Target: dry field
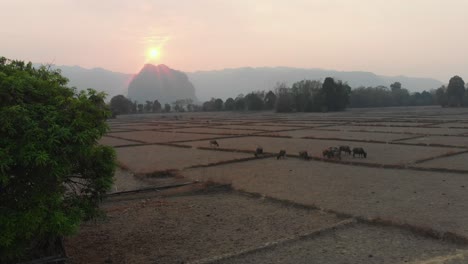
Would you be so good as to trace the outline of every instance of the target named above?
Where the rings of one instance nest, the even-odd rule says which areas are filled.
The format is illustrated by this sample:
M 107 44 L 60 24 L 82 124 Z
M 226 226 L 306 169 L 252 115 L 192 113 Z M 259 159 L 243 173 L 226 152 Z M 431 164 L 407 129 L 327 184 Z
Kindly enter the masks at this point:
M 167 143 L 172 142 L 193 140 L 202 139 L 208 139 L 214 136 L 203 134 L 189 133 L 185 133 L 185 131 L 177 132 L 176 131 L 172 132 L 147 131 L 132 131 L 130 132 L 112 133 L 108 135 L 110 136 L 127 140 L 131 140 L 136 142 L 149 143 Z
M 395 140 L 406 139 L 404 138 L 415 137 L 412 135 L 399 134 L 383 133 L 361 132 L 343 131 L 335 131 L 312 129 L 302 129 L 298 130 L 284 131 L 273 133 L 263 133 L 259 135 L 270 135 L 283 136 L 297 138 L 303 138 L 307 137 L 311 138 L 328 139 L 342 139 L 349 140 L 372 141 L 391 142 Z
M 461 151 L 456 149 L 437 147 L 432 147 L 412 146 L 395 144 L 356 142 L 329 140 L 307 139 L 276 138 L 272 137 L 256 137 L 250 136 L 244 137 L 221 139 L 217 140 L 221 148 L 234 151 L 236 150 L 251 151 L 255 150 L 257 146 L 261 146 L 265 152 L 277 153 L 281 150 L 286 150 L 286 153 L 297 155 L 302 150 L 308 151 L 309 155 L 316 157 L 322 157 L 322 150 L 332 146 L 337 146 L 348 145 L 351 149 L 354 147 L 363 147 L 370 155 L 365 159 L 355 157 L 343 153 L 341 160 L 343 161 L 403 166 L 404 165 L 413 163 L 419 160 L 427 159 L 436 156 Z M 209 147 L 209 141 L 190 141 L 192 142 L 180 143 L 196 147 Z
M 66 239 L 65 245 L 72 263 L 415 263 L 468 263 L 468 148 L 468 110 L 433 107 L 354 109 L 338 113 L 310 113 L 278 114 L 269 112 L 247 113 L 237 112 L 150 114 L 122 116 L 108 122 L 112 131 L 99 142 L 115 147 L 120 168 L 115 175 L 115 185 L 102 205 L 107 218 L 86 223 L 77 235 Z M 368 158 L 357 158 L 343 154 L 340 160 L 322 158 L 323 148 L 341 145 L 365 148 Z M 267 155 L 255 159 L 253 152 L 257 146 L 262 146 Z M 283 148 L 289 156 L 279 160 L 271 156 Z M 305 149 L 313 159 L 303 161 L 296 154 Z M 216 140 L 220 147 L 210 146 L 210 140 Z

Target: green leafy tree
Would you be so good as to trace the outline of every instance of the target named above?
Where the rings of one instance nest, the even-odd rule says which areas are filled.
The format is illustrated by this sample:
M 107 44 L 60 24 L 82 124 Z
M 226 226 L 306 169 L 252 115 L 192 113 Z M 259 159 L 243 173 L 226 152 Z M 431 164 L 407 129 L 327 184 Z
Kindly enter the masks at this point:
M 451 78 L 447 87 L 447 91 L 448 102 L 450 106 L 460 106 L 462 105 L 463 99 L 465 92 L 465 83 L 462 78 L 458 76 L 455 76 Z
M 127 114 L 132 112 L 132 108 L 133 104 L 131 100 L 127 99 L 125 96 L 121 95 L 117 95 L 113 97 L 112 98 L 110 102 L 110 108 L 113 113 L 118 114 Z
M 278 112 L 290 112 L 294 111 L 295 105 L 292 93 L 290 88 L 287 87 L 285 83 L 277 83 L 274 89 L 277 95 L 277 99 L 275 107 L 275 111 Z
M 263 105 L 264 103 L 261 96 L 260 96 L 255 93 L 248 93 L 244 98 L 246 105 L 247 109 L 250 111 L 259 111 L 263 110 Z
M 137 105 L 137 101 L 134 101 L 132 105 L 132 113 L 137 113 L 138 111 Z
M 228 111 L 233 111 L 235 108 L 235 102 L 233 98 L 228 98 L 224 103 L 224 109 Z
M 235 100 L 235 110 L 240 111 L 244 111 L 246 107 L 246 104 L 243 94 L 241 94 L 237 96 Z
M 171 111 L 171 107 L 170 104 L 166 103 L 164 107 L 164 111 L 166 112 L 170 112 Z
M 104 101 L 105 95 L 90 89 L 78 93 L 74 90 L 66 86 L 68 80 L 55 70 L 49 70 L 45 67 L 33 68 L 31 63 L 26 64 L 20 61 L 12 61 L 2 57 L 0 61 L 0 249 L 0 263 L 15 263 L 44 253 L 58 237 L 73 234 L 82 220 L 95 216 L 99 213 L 97 205 L 111 185 L 115 167 L 115 151 L 110 147 L 98 145 L 97 140 L 109 130 L 105 120 L 111 115 Z
M 202 106 L 203 111 L 214 111 L 214 101 L 212 98 L 212 100 L 204 102 Z
M 313 97 L 319 93 L 322 85 L 320 81 L 307 80 L 303 80 L 293 84 L 291 88 L 292 95 L 294 98 L 296 111 L 312 111 L 317 110 L 318 107 L 314 107 L 313 102 Z
M 391 84 L 390 87 L 392 92 L 395 91 L 402 89 L 402 84 L 399 82 L 395 82 Z
M 153 103 L 153 107 L 152 111 L 155 112 L 160 112 L 162 107 L 160 102 L 157 100 L 156 99 Z
M 446 86 L 442 86 L 435 91 L 435 96 L 437 103 L 441 105 L 442 107 L 446 107 L 448 104 L 448 99 L 446 90 L 447 90 Z
M 144 111 L 147 112 L 152 112 L 153 106 L 153 102 L 151 101 L 146 101 L 145 105 L 144 106 Z
M 143 113 L 144 109 L 144 105 L 142 104 L 138 104 L 137 106 L 138 110 L 138 113 Z
M 322 88 L 322 92 L 325 100 L 324 104 L 321 108 L 325 111 L 332 111 L 333 109 L 333 105 L 334 105 L 333 101 L 335 97 L 336 91 L 336 86 L 337 86 L 333 78 L 329 77 L 327 77 L 324 81 Z
M 349 103 L 351 88 L 348 84 L 341 81 L 337 81 L 336 84 L 335 97 L 333 101 L 333 106 L 332 110 L 335 111 L 344 111 Z
M 392 88 L 391 92 L 392 98 L 392 105 L 396 106 L 400 106 L 409 105 L 410 103 L 410 94 L 408 90 L 403 88 L 397 89 Z
M 222 111 L 223 107 L 223 100 L 219 98 L 215 100 L 214 99 L 213 105 L 214 103 L 214 110 L 217 111 Z
M 274 109 L 276 103 L 277 97 L 273 91 L 269 91 L 265 96 L 264 101 L 264 105 L 265 109 L 270 110 Z

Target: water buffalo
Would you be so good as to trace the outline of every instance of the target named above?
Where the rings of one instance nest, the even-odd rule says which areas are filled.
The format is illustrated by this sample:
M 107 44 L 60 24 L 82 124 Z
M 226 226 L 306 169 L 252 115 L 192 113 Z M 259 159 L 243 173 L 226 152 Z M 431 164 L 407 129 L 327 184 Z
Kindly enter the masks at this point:
M 353 156 L 354 158 L 357 154 L 358 157 L 362 157 L 366 158 L 367 157 L 367 153 L 365 152 L 363 148 L 359 147 L 360 148 L 353 148 Z
M 215 147 L 219 147 L 219 145 L 217 141 L 215 140 L 211 140 L 210 142 L 210 146 Z
M 299 156 L 301 159 L 308 160 L 310 159 L 310 156 L 309 156 L 307 151 L 300 151 L 299 154 Z
M 263 155 L 263 148 L 261 147 L 257 147 L 254 155 L 256 156 L 254 157 L 257 157 L 261 155 Z
M 339 148 L 340 152 L 343 152 L 349 154 L 347 155 L 351 155 L 351 151 L 352 152 L 349 146 L 340 146 Z
M 277 159 L 284 158 L 285 158 L 286 154 L 286 151 L 284 150 L 280 150 L 280 151 L 277 156 Z
M 340 160 L 341 160 L 341 150 L 340 152 L 339 148 L 334 147 L 330 147 L 322 151 L 322 153 L 323 157 L 327 157 L 328 159 L 332 158 L 336 158 Z

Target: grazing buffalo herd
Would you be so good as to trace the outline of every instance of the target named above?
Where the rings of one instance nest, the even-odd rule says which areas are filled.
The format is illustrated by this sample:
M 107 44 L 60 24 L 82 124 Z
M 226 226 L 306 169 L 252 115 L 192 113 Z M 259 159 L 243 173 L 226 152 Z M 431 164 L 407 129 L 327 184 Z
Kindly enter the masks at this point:
M 367 158 L 367 154 L 362 147 L 354 148 L 351 152 L 351 148 L 348 146 L 341 146 L 337 147 L 330 147 L 322 151 L 322 154 L 324 158 L 328 158 L 328 159 L 332 158 L 336 158 L 340 160 L 341 160 L 341 154 L 342 152 L 348 155 L 352 155 L 350 154 L 352 153 L 353 157 L 360 157 Z
M 357 147 L 352 149 L 348 146 L 340 146 L 338 147 L 330 147 L 322 151 L 323 158 L 332 159 L 336 159 L 341 160 L 341 153 L 349 155 L 353 154 L 353 157 L 358 157 L 367 158 L 367 154 L 365 150 L 361 147 Z M 301 159 L 308 160 L 311 158 L 307 151 L 300 151 L 299 156 Z M 255 157 L 261 157 L 264 153 L 262 147 L 258 146 L 255 151 L 254 154 Z M 277 159 L 284 158 L 286 157 L 286 151 L 281 149 L 277 156 Z M 210 147 L 219 147 L 219 143 L 215 140 L 210 140 Z

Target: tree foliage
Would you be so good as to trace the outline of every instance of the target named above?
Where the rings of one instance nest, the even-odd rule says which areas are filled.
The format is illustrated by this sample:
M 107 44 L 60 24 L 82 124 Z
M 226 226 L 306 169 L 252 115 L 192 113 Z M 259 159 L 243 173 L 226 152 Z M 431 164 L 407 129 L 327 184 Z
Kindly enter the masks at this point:
M 33 68 L 32 64 L 0 58 L 0 231 L 0 262 L 12 262 L 27 259 L 26 253 L 33 254 L 48 246 L 46 242 L 60 236 L 72 234 L 83 219 L 95 216 L 98 212 L 97 205 L 105 193 L 110 188 L 115 167 L 115 151 L 110 147 L 98 145 L 97 140 L 109 130 L 105 121 L 111 114 L 104 101 L 105 95 L 90 89 L 78 93 L 66 86 L 68 80 L 61 76 L 60 72 L 42 67 L 38 69 Z
M 167 103 L 166 103 L 164 107 L 164 111 L 166 112 L 170 112 L 171 110 L 171 105 Z
M 276 112 L 291 112 L 294 110 L 295 106 L 292 94 L 291 89 L 287 87 L 285 83 L 277 83 L 275 87 L 275 91 L 277 95 L 277 98 L 275 108 Z
M 160 112 L 162 107 L 160 102 L 157 100 L 156 99 L 153 103 L 153 107 L 152 111 L 155 112 Z
M 235 100 L 235 110 L 239 111 L 243 111 L 246 110 L 246 104 L 244 96 L 241 94 L 237 96 Z
M 276 89 L 277 95 L 276 112 L 287 112 L 296 111 L 301 112 L 324 111 L 341 111 L 345 109 L 349 102 L 349 97 L 351 92 L 351 88 L 347 84 L 340 81 L 335 81 L 333 78 L 329 77 L 325 79 L 323 85 L 320 81 L 304 80 L 294 83 L 291 88 L 287 88 L 284 84 L 280 84 Z
M 214 109 L 215 111 L 219 111 L 223 110 L 223 105 L 224 103 L 222 99 L 218 98 L 219 99 L 214 100 Z
M 384 86 L 370 87 L 360 87 L 352 90 L 350 98 L 350 107 L 378 107 L 401 106 L 415 106 L 432 105 L 438 102 L 437 96 L 438 91 L 427 91 L 411 93 L 406 89 L 401 87 L 398 82 L 391 85 L 391 90 Z
M 244 98 L 245 103 L 248 111 L 258 111 L 263 110 L 263 100 L 260 95 L 259 95 L 256 93 L 248 93 Z
M 274 109 L 276 103 L 277 97 L 273 91 L 269 91 L 265 96 L 264 101 L 264 105 L 266 110 L 270 110 Z
M 399 82 L 395 82 L 391 84 L 390 87 L 392 91 L 392 92 L 397 91 L 402 89 L 402 84 Z
M 121 95 L 117 95 L 111 98 L 110 105 L 111 111 L 116 114 L 128 114 L 132 112 L 132 109 L 133 105 L 132 101 L 126 98 L 125 96 Z
M 144 107 L 144 111 L 147 112 L 152 112 L 153 106 L 153 101 L 146 101 Z
M 449 81 L 446 92 L 447 92 L 448 104 L 451 106 L 461 106 L 463 103 L 463 98 L 465 94 L 465 83 L 462 78 L 458 76 L 453 76 Z
M 235 102 L 233 98 L 228 98 L 224 103 L 224 109 L 228 111 L 233 111 L 235 108 Z

